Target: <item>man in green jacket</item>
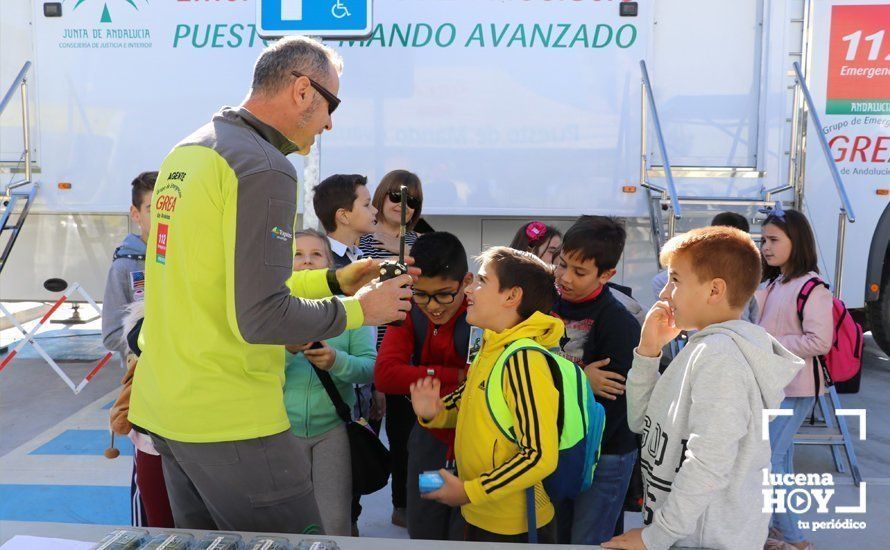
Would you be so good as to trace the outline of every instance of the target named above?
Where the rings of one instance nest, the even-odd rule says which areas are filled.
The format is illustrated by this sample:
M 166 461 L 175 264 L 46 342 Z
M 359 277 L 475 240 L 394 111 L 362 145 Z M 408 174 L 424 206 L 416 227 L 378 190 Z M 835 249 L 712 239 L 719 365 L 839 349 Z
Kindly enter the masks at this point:
M 211 121 L 178 144 L 163 161 L 153 196 L 151 228 L 146 257 L 146 314 L 141 336 L 142 355 L 134 380 L 128 419 L 140 430 L 150 434 L 161 456 L 176 527 L 264 532 L 309 532 L 321 529 L 307 462 L 297 453 L 283 402 L 285 346 L 323 340 L 362 325 L 381 325 L 404 317 L 410 306 L 410 276 L 366 284 L 378 269 L 372 261 L 359 262 L 345 269 L 292 272 L 293 242 L 298 188 L 296 171 L 285 155 L 292 153 L 307 154 L 317 135 L 332 128 L 331 115 L 336 107 L 342 61 L 337 53 L 312 39 L 294 37 L 280 40 L 263 51 L 255 65 L 252 90 L 239 108 L 223 108 Z M 322 299 L 339 293 L 352 297 Z

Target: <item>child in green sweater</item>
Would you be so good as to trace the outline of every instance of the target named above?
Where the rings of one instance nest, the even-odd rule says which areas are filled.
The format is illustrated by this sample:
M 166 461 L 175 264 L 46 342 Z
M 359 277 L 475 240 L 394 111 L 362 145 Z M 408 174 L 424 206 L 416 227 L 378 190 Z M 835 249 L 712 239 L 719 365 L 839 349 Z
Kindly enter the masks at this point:
M 357 329 L 344 331 L 341 335 L 319 343 L 320 347 L 311 343 L 303 346 L 287 347 L 284 393 L 285 404 L 292 431 L 300 440 L 301 448 L 312 465 L 312 479 L 319 510 L 326 535 L 349 536 L 351 532 L 351 511 L 352 489 L 350 448 L 345 425 L 338 415 L 314 368 L 329 373 L 341 397 L 351 409 L 355 401 L 354 384 L 372 383 L 376 352 L 374 328 L 365 326 Z M 294 270 L 327 268 L 333 264 L 332 255 L 327 239 L 318 231 L 307 230 L 294 233 L 295 248 Z

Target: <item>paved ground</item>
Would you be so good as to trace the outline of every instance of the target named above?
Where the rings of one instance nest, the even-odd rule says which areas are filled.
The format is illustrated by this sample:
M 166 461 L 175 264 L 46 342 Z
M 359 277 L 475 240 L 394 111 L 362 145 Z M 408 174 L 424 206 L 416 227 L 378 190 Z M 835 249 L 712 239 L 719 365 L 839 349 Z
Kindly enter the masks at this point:
M 128 490 L 130 469 L 128 441 L 120 442 L 124 454 L 116 460 L 106 460 L 101 454 L 108 444 L 107 409 L 115 396 L 121 373 L 120 367 L 114 362 L 106 368 L 76 397 L 48 366 L 39 359 L 21 359 L 0 373 L 0 521 L 120 524 L 129 523 Z M 890 533 L 886 510 L 890 509 L 890 466 L 886 458 L 890 453 L 890 406 L 886 397 L 890 390 L 890 362 L 868 338 L 863 385 L 859 395 L 841 395 L 845 408 L 864 408 L 867 412 L 867 441 L 858 440 L 859 426 L 856 417 L 849 420 L 859 464 L 865 481 L 866 510 L 864 514 L 834 513 L 833 506 L 857 506 L 862 488 L 853 487 L 849 475 L 835 473 L 832 457 L 828 449 L 819 447 L 797 448 L 796 463 L 799 472 L 834 472 L 835 494 L 830 503 L 832 514 L 819 514 L 814 510 L 802 518 L 814 525 L 831 519 L 865 522 L 865 529 L 839 529 L 836 525 L 810 533 L 810 539 L 822 548 L 836 548 L 846 544 L 856 548 L 886 548 Z M 406 530 L 390 525 L 391 506 L 388 488 L 362 499 L 365 509 L 359 526 L 363 535 L 374 537 L 406 538 Z M 70 363 L 61 365 L 73 380 L 78 381 L 91 369 L 92 363 Z M 627 514 L 627 527 L 640 525 L 637 514 Z

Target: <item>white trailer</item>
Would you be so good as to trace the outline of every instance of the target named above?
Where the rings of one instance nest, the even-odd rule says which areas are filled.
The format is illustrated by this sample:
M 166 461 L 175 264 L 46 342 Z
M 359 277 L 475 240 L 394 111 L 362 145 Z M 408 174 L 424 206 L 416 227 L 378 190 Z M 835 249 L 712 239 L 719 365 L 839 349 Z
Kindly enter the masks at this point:
M 506 243 L 523 219 L 536 218 L 566 227 L 578 214 L 606 214 L 625 218 L 630 238 L 618 276 L 644 303 L 653 301 L 649 280 L 658 268 L 654 250 L 667 235 L 704 222 L 717 211 L 730 208 L 754 217 L 758 208 L 778 199 L 803 208 L 811 216 L 819 241 L 824 275 L 833 284 L 840 208 L 856 222 L 846 226 L 841 296 L 853 308 L 869 307 L 877 339 L 885 346 L 884 326 L 890 327 L 890 301 L 886 297 L 890 215 L 886 215 L 888 132 L 888 3 L 872 0 L 652 0 L 638 2 L 637 16 L 621 16 L 618 0 L 376 0 L 371 35 L 363 41 L 328 40 L 346 59 L 334 129 L 321 139 L 318 166 L 292 159 L 305 172 L 304 187 L 334 172 L 366 173 L 373 182 L 395 167 L 417 171 L 425 185 L 424 217 L 434 228 L 456 232 L 473 254 L 488 245 Z M 0 5 L 0 93 L 5 92 L 27 62 L 30 155 L 24 155 L 20 94 L 14 93 L 0 117 L 0 186 L 26 178 L 25 159 L 38 189 L 34 205 L 0 277 L 0 300 L 51 300 L 41 283 L 52 276 L 78 282 L 94 296 L 101 296 L 110 255 L 128 229 L 128 182 L 140 171 L 156 168 L 174 143 L 208 120 L 220 106 L 238 104 L 247 93 L 253 62 L 265 43 L 257 31 L 255 0 L 67 0 L 57 15 L 51 2 L 6 0 Z M 799 62 L 823 128 L 816 128 L 793 68 Z M 825 136 L 848 203 L 842 202 L 819 136 Z M 847 76 L 869 83 L 867 95 L 845 97 Z M 645 92 L 640 61 L 647 67 L 652 91 Z

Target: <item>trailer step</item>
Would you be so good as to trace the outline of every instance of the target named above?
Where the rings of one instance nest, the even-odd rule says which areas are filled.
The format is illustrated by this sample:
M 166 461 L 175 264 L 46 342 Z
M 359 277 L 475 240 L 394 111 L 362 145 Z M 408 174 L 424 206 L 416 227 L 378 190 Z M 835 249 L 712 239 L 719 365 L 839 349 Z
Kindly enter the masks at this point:
M 2 197 L 3 203 L 3 210 L 0 216 L 0 246 L 4 246 L 0 255 L 0 275 L 5 266 L 28 215 L 30 208 L 34 201 L 38 188 L 37 184 L 30 184 L 29 188 L 19 188 Z M 5 239 L 5 245 L 2 244 Z
M 818 397 L 817 403 L 825 423 L 815 426 L 810 426 L 807 420 L 802 426 L 803 431 L 794 436 L 794 445 L 824 445 L 830 447 L 835 464 L 836 470 L 840 473 L 846 473 L 848 467 L 853 483 L 858 487 L 862 481 L 862 477 L 853 445 L 853 439 L 847 426 L 845 416 L 836 411 L 844 411 L 835 388 L 832 384 L 828 389 L 827 393 Z M 860 424 L 860 428 L 864 428 L 864 424 Z M 843 459 L 846 458 L 846 465 Z

